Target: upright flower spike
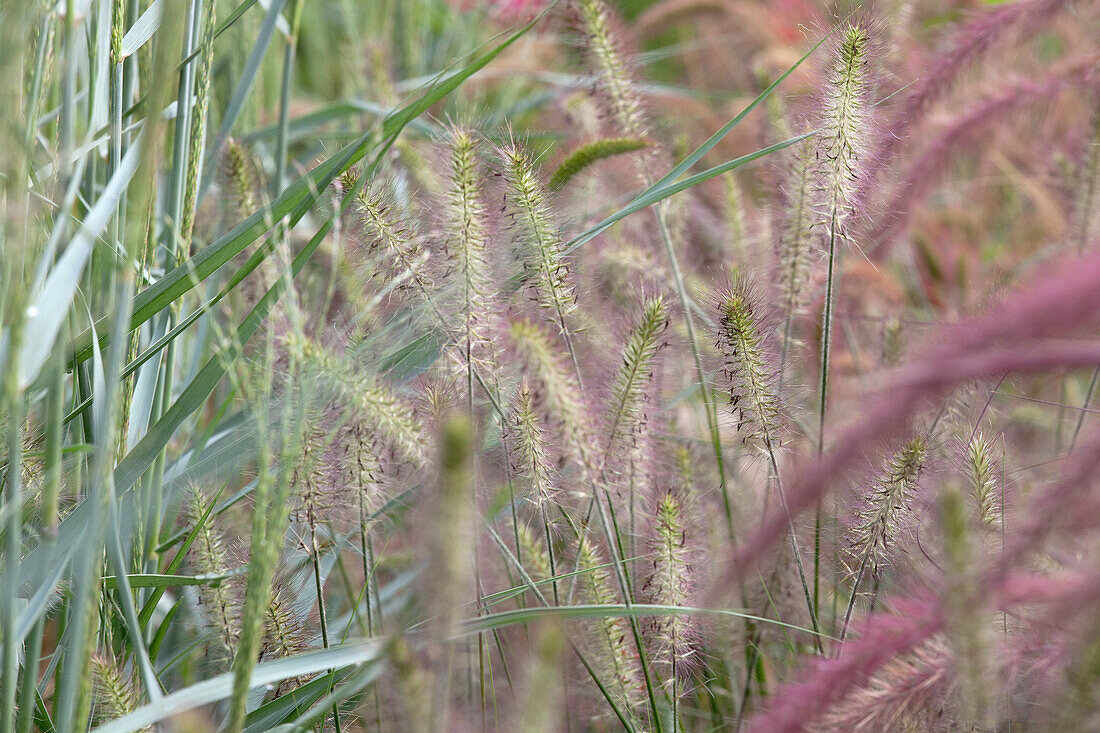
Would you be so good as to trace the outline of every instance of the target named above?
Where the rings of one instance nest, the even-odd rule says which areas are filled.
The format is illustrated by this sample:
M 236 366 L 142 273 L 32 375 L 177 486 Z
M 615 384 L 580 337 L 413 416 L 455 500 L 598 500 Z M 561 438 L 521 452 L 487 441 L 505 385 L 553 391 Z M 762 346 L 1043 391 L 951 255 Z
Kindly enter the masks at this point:
M 876 577 L 889 562 L 891 545 L 897 541 L 902 529 L 904 516 L 908 510 L 926 461 L 928 447 L 924 437 L 916 437 L 907 442 L 890 460 L 885 470 L 875 481 L 857 511 L 857 523 L 853 531 L 850 548 L 860 574 L 864 569 Z
M 552 347 L 549 339 L 541 329 L 529 321 L 515 321 L 510 328 L 510 334 L 524 368 L 531 374 L 539 388 L 540 405 L 559 426 L 564 436 L 567 449 L 584 468 L 591 469 L 591 433 L 579 385 L 574 377 L 561 361 L 558 352 Z
M 718 297 L 718 346 L 723 357 L 725 374 L 729 381 L 730 401 L 739 418 L 738 428 L 742 431 L 746 441 L 757 440 L 768 450 L 777 449 L 780 410 L 773 372 L 768 360 L 755 296 L 749 283 L 739 278 L 733 285 Z
M 865 29 L 859 25 L 848 25 L 829 73 L 829 90 L 823 99 L 817 155 L 818 165 L 818 219 L 826 241 L 827 270 L 825 299 L 822 322 L 819 374 L 818 453 L 824 452 L 832 326 L 835 295 L 834 286 L 838 258 L 837 244 L 849 239 L 849 224 L 855 216 L 864 181 L 862 167 L 865 163 L 868 131 L 870 120 L 867 99 L 869 87 L 865 66 L 867 61 L 870 39 Z
M 347 407 L 348 412 L 371 427 L 375 435 L 394 447 L 405 459 L 418 466 L 426 461 L 426 444 L 422 426 L 410 407 L 396 397 L 382 384 L 368 375 L 357 373 L 310 339 L 292 336 L 286 339 L 287 350 L 293 359 L 320 377 Z
M 486 332 L 491 319 L 491 294 L 488 255 L 488 222 L 481 192 L 482 177 L 477 157 L 478 149 L 477 140 L 471 132 L 460 127 L 450 132 L 448 144 L 450 156 L 450 177 L 445 199 L 446 235 L 447 252 L 454 268 L 457 284 L 457 309 L 461 325 L 460 339 L 465 353 L 464 358 L 468 366 L 489 356 L 491 344 Z
M 518 257 L 525 265 L 533 282 L 537 303 L 554 313 L 554 318 L 563 332 L 567 331 L 565 319 L 577 308 L 574 293 L 568 279 L 568 268 L 565 262 L 563 242 L 554 222 L 546 190 L 536 174 L 529 157 L 516 143 L 510 142 L 500 149 L 500 155 L 504 163 L 504 174 L 510 193 L 513 211 L 515 241 L 519 247 Z
M 645 389 L 653 374 L 655 357 L 660 347 L 660 337 L 669 324 L 668 305 L 662 296 L 656 296 L 645 301 L 640 318 L 631 332 L 623 349 L 620 365 L 614 378 L 607 420 L 605 454 L 613 452 L 615 446 L 625 436 L 633 434 L 637 423 L 644 420 Z
M 258 209 L 256 196 L 257 184 L 254 168 L 247 149 L 236 139 L 232 138 L 225 142 L 225 150 L 224 175 L 229 187 L 232 205 L 236 217 L 242 220 Z
M 993 443 L 979 431 L 966 447 L 966 459 L 970 482 L 970 492 L 979 522 L 984 526 L 990 528 L 997 526 L 1001 509 L 997 502 L 997 481 L 995 459 L 993 453 Z
M 381 192 L 362 188 L 357 195 L 357 205 L 365 234 L 370 238 L 370 249 L 372 253 L 379 248 L 385 249 L 390 266 L 390 273 L 396 275 L 401 274 L 412 279 L 415 286 L 423 293 L 432 292 L 424 271 L 424 258 L 419 245 L 415 240 L 413 234 L 392 216 Z
M 612 117 L 622 136 L 644 138 L 647 133 L 641 102 L 619 40 L 612 31 L 610 13 L 603 0 L 577 0 L 577 8 L 592 62 L 598 77 L 601 91 L 605 97 Z
M 215 639 L 215 650 L 212 656 L 217 663 L 226 665 L 233 659 L 238 645 L 240 629 L 241 600 L 235 592 L 231 581 L 218 584 L 199 586 L 199 598 L 203 613 Z M 189 525 L 202 524 L 188 555 L 188 561 L 196 574 L 211 575 L 222 575 L 230 571 L 230 562 L 222 534 L 214 523 L 214 516 L 210 511 L 210 502 L 198 487 L 192 489 L 186 505 L 186 512 Z
M 603 683 L 632 711 L 640 709 L 645 703 L 645 695 L 638 655 L 632 651 L 629 641 L 629 627 L 621 618 L 605 617 L 592 622 L 594 627 L 591 644 L 593 654 L 599 665 L 597 671 Z M 592 605 L 612 605 L 620 603 L 611 583 L 604 558 L 595 544 L 586 535 L 581 537 L 578 548 L 578 558 L 579 584 L 584 600 Z
M 670 490 L 663 493 L 657 503 L 654 533 L 650 540 L 650 549 L 653 554 L 653 569 L 645 589 L 655 604 L 665 606 L 686 606 L 691 589 L 692 568 L 686 543 L 687 532 L 681 493 Z M 680 694 L 677 683 L 690 661 L 691 651 L 691 629 L 688 616 L 676 614 L 656 619 L 653 640 L 655 650 L 654 659 L 661 671 L 661 684 L 677 706 Z
M 93 681 L 96 694 L 94 721 L 104 724 L 131 713 L 140 706 L 142 697 L 136 681 L 122 669 L 113 656 L 97 653 L 92 655 L 90 662 Z M 139 732 L 152 731 L 151 727 L 142 727 Z
M 830 239 L 846 237 L 851 220 L 856 213 L 867 155 L 870 120 L 868 96 L 869 86 L 866 69 L 870 43 L 870 38 L 865 28 L 858 24 L 847 27 L 829 73 L 829 89 L 823 100 L 817 155 L 819 180 L 819 219 Z
M 525 478 L 529 485 L 531 497 L 540 507 L 554 500 L 556 489 L 553 484 L 550 462 L 547 455 L 544 432 L 535 408 L 534 400 L 528 380 L 524 379 L 519 390 L 513 418 L 515 438 L 515 445 L 519 455 L 518 473 Z

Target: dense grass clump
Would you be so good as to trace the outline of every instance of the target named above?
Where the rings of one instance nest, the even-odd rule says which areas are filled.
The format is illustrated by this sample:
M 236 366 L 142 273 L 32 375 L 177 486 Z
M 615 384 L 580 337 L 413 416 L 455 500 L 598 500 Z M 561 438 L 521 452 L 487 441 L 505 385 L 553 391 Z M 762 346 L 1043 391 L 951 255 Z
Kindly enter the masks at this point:
M 1100 495 L 1095 400 L 1100 374 L 1100 79 L 1096 72 L 1100 9 L 1091 1 L 883 2 L 870 9 L 814 2 L 340 0 L 64 0 L 5 4 L 0 11 L 0 524 L 0 731 L 407 731 L 1079 731 L 1100 727 Z

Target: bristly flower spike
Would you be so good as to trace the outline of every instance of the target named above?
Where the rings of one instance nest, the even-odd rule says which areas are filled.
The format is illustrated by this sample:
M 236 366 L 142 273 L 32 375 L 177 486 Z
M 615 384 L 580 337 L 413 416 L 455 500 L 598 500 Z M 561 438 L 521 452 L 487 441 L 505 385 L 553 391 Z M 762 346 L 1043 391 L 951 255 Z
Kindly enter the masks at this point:
M 738 429 L 742 431 L 745 442 L 759 442 L 767 456 L 770 479 L 774 480 L 777 494 L 788 521 L 790 542 L 804 593 L 812 627 L 817 631 L 817 610 L 802 561 L 802 554 L 787 503 L 776 454 L 780 446 L 781 413 L 775 376 L 767 357 L 762 320 L 752 286 L 743 278 L 739 278 L 719 296 L 717 303 L 718 317 L 718 346 L 723 358 L 725 374 L 729 381 L 730 401 L 739 417 Z M 815 636 L 815 643 L 819 643 L 819 637 Z
M 667 490 L 659 498 L 656 509 L 654 534 L 650 541 L 650 547 L 654 557 L 652 573 L 645 588 L 656 605 L 674 607 L 687 606 L 691 589 L 693 569 L 687 546 L 685 512 L 682 492 Z M 656 652 L 654 659 L 661 668 L 661 682 L 673 702 L 673 719 L 678 719 L 677 712 L 681 692 L 678 688 L 678 681 L 691 659 L 691 627 L 687 616 L 675 614 L 657 620 L 653 640 Z
M 482 177 L 478 160 L 478 143 L 472 132 L 462 128 L 455 128 L 450 133 L 448 143 L 450 158 L 450 178 L 446 193 L 445 206 L 447 252 L 456 272 L 458 283 L 458 312 L 462 322 L 460 338 L 465 352 L 464 357 L 470 376 L 473 363 L 485 361 L 491 350 L 491 342 L 486 333 L 491 316 L 490 276 L 488 258 L 489 228 L 481 191 Z
M 568 319 L 576 309 L 576 300 L 573 288 L 569 281 L 563 241 L 554 221 L 547 191 L 537 174 L 527 153 L 511 140 L 498 151 L 504 163 L 504 177 L 510 190 L 513 213 L 515 242 L 518 247 L 518 259 L 525 264 L 534 286 L 535 300 L 544 308 L 549 310 L 568 348 L 576 380 L 580 384 L 582 380 Z
M 875 481 L 856 513 L 856 525 L 851 534 L 850 551 L 856 567 L 852 591 L 845 614 L 839 642 L 845 640 L 861 581 L 869 573 L 875 578 L 889 562 L 890 546 L 898 541 L 903 525 L 903 520 L 909 509 L 927 458 L 928 442 L 922 435 L 911 439 L 893 455 L 885 470 Z
M 624 435 L 632 434 L 632 426 L 644 417 L 645 388 L 653 374 L 655 357 L 661 345 L 660 337 L 669 324 L 669 313 L 667 304 L 663 297 L 657 296 L 645 301 L 642 307 L 642 314 L 629 336 L 622 352 L 622 358 L 613 383 L 610 407 L 607 422 L 607 437 L 604 452 L 604 461 Z
M 590 48 L 590 54 L 599 78 L 602 92 L 606 95 L 611 114 L 623 136 L 644 138 L 647 133 L 639 95 L 636 89 L 618 39 L 612 31 L 610 13 L 603 0 L 576 0 L 584 33 Z
M 865 67 L 869 54 L 870 37 L 864 27 L 854 24 L 847 27 L 829 74 L 829 90 L 822 102 L 821 132 L 818 136 L 818 196 L 819 224 L 824 227 L 827 263 L 826 289 L 822 325 L 819 385 L 818 438 L 818 453 L 824 452 L 831 336 L 835 295 L 834 286 L 838 258 L 837 242 L 850 241 L 849 226 L 855 214 L 861 191 L 870 117 L 868 100 L 869 84 Z
M 591 470 L 591 434 L 580 388 L 575 376 L 564 366 L 546 334 L 537 326 L 529 321 L 520 320 L 511 325 L 510 334 L 524 368 L 531 374 L 539 388 L 541 405 L 555 422 L 559 424 L 565 439 L 566 447 L 584 469 Z
M 718 345 L 724 361 L 725 375 L 729 381 L 730 402 L 739 416 L 738 428 L 743 432 L 745 442 L 758 441 L 767 449 L 777 448 L 780 411 L 773 371 L 767 359 L 763 334 L 754 293 L 746 280 L 739 278 L 718 297 Z
M 970 480 L 970 490 L 979 522 L 985 527 L 992 528 L 997 525 L 1001 507 L 997 505 L 997 482 L 995 460 L 993 453 L 993 443 L 979 431 L 966 447 L 967 468 Z

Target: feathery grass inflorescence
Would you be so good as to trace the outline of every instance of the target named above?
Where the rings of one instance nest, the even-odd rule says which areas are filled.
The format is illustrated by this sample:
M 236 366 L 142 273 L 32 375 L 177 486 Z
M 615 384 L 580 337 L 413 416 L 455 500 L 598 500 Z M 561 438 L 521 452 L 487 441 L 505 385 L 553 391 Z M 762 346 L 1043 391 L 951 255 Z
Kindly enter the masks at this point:
M 202 26 L 202 44 L 199 50 L 199 60 L 195 83 L 195 100 L 190 121 L 189 159 L 187 166 L 181 227 L 181 242 L 185 250 L 190 248 L 195 223 L 200 171 L 203 165 L 203 157 L 207 118 L 210 105 L 211 87 L 211 72 L 213 64 L 213 53 L 217 2 L 213 1 L 199 5 L 205 7 Z
M 683 491 L 668 489 L 659 496 L 655 511 L 653 532 L 649 540 L 650 549 L 653 554 L 652 571 L 643 590 L 657 606 L 686 607 L 693 588 L 694 567 L 688 543 L 686 510 Z M 683 691 L 678 682 L 694 664 L 694 629 L 689 617 L 680 613 L 656 618 L 653 626 L 651 640 L 654 650 L 653 658 L 662 686 L 672 702 L 674 720 L 678 720 L 678 708 Z
M 989 529 L 998 528 L 1000 521 L 1002 508 L 998 496 L 998 481 L 993 442 L 978 431 L 966 446 L 966 465 L 969 479 L 970 491 L 974 506 L 975 513 L 981 525 Z
M 869 489 L 862 497 L 856 511 L 856 522 L 851 532 L 849 547 L 859 575 L 865 571 L 876 577 L 889 565 L 894 546 L 900 541 L 906 518 L 928 455 L 928 446 L 925 437 L 913 437 L 891 457 L 882 473 L 873 480 Z
M 549 337 L 535 324 L 529 321 L 521 320 L 511 323 L 510 334 L 521 363 L 536 385 L 537 404 L 550 416 L 564 437 L 564 447 L 583 468 L 592 469 L 592 452 L 591 429 L 579 384 L 574 376 L 562 362 Z
M 945 721 L 945 707 L 955 687 L 955 678 L 950 668 L 950 651 L 940 638 L 936 637 L 887 663 L 858 688 L 847 695 L 823 716 L 821 730 L 866 733 L 895 730 L 902 731 L 941 730 L 944 724 L 955 725 L 954 720 Z
M 591 622 L 590 629 L 593 638 L 590 643 L 593 655 L 598 664 L 596 671 L 615 697 L 619 699 L 632 714 L 645 705 L 645 687 L 638 657 L 629 643 L 629 627 L 621 618 L 605 617 Z M 595 605 L 613 605 L 619 602 L 612 586 L 604 557 L 590 536 L 583 535 L 579 540 L 577 552 L 578 581 L 583 601 Z
M 123 668 L 112 654 L 96 653 L 91 656 L 91 673 L 94 684 L 95 695 L 93 720 L 100 723 L 105 723 L 130 713 L 139 707 L 141 700 L 141 693 L 137 682 Z M 136 730 L 141 733 L 154 730 L 147 726 Z
M 738 428 L 745 442 L 757 442 L 769 451 L 778 448 L 781 412 L 774 372 L 765 343 L 766 327 L 760 318 L 759 307 L 760 299 L 748 281 L 739 278 L 717 297 L 718 327 L 718 347 L 723 359 L 723 370 L 727 379 L 731 405 L 738 417 Z
M 604 458 L 610 455 L 625 437 L 636 435 L 645 418 L 646 389 L 653 376 L 656 356 L 661 346 L 661 336 L 668 326 L 670 313 L 662 295 L 647 299 L 643 304 L 640 315 L 624 346 L 619 366 L 613 380 L 608 412 L 605 422 L 605 433 Z
M 302 366 L 311 370 L 328 384 L 348 414 L 371 425 L 377 436 L 395 447 L 403 457 L 414 465 L 422 465 L 426 458 L 426 442 L 422 426 L 411 408 L 401 401 L 376 379 L 368 375 L 359 373 L 313 340 L 301 336 L 289 335 L 284 339 L 287 350 Z
M 228 185 L 234 217 L 244 219 L 257 209 L 257 183 L 254 164 L 247 148 L 235 138 L 230 138 L 225 143 L 224 176 Z
M 649 140 L 639 137 L 617 137 L 601 139 L 582 145 L 571 153 L 554 171 L 547 184 L 547 188 L 552 191 L 559 191 L 572 179 L 584 170 L 599 161 L 626 153 L 640 151 L 651 145 Z
M 822 99 L 816 154 L 817 163 L 815 200 L 816 214 L 815 226 L 819 227 L 825 242 L 827 269 L 821 340 L 818 430 L 819 452 L 824 450 L 824 436 L 836 276 L 839 269 L 837 245 L 846 242 L 852 243 L 851 226 L 857 215 L 866 160 L 867 138 L 870 126 L 869 82 L 867 68 L 871 40 L 867 28 L 855 23 L 842 29 L 842 37 L 829 71 L 828 88 Z
M 492 344 L 487 332 L 492 325 L 493 299 L 489 267 L 489 226 L 482 193 L 482 176 L 479 164 L 477 139 L 468 129 L 456 128 L 449 132 L 450 175 L 445 197 L 445 242 L 458 285 L 458 318 L 462 321 L 459 338 L 468 375 L 468 388 L 472 390 L 472 372 L 474 362 L 492 367 Z
M 238 587 L 230 580 L 214 584 L 198 586 L 198 595 L 205 622 L 211 630 L 214 641 L 214 650 L 211 657 L 218 666 L 227 666 L 236 652 L 240 630 L 241 600 Z M 193 487 L 187 500 L 186 513 L 189 525 L 201 525 L 188 555 L 189 563 L 197 574 L 215 576 L 223 575 L 232 569 L 230 559 L 223 534 L 216 524 L 209 500 L 199 487 Z
M 781 444 L 781 413 L 775 375 L 765 344 L 765 325 L 759 311 L 758 297 L 747 280 L 740 277 L 718 296 L 718 348 L 724 362 L 724 371 L 729 383 L 730 402 L 738 417 L 738 428 L 742 433 L 744 442 L 759 443 L 768 458 L 769 479 L 774 482 L 782 509 L 788 520 L 789 538 L 805 597 L 812 627 L 817 630 L 818 611 L 802 561 L 802 555 L 780 474 L 777 452 Z
M 426 252 L 417 241 L 417 235 L 392 215 L 391 208 L 386 202 L 385 195 L 379 190 L 363 187 L 357 195 L 356 203 L 364 233 L 369 239 L 368 251 L 373 254 L 380 249 L 384 251 L 383 261 L 388 263 L 382 270 L 393 277 L 403 275 L 410 278 L 422 295 L 434 292 L 425 269 Z
M 541 510 L 545 510 L 546 506 L 554 504 L 557 488 L 554 484 L 543 428 L 535 404 L 529 381 L 524 377 L 517 394 L 513 417 L 514 443 L 518 456 L 517 472 L 527 483 L 530 496 Z
M 576 309 L 575 293 L 569 279 L 569 270 L 565 261 L 563 241 L 555 223 L 547 191 L 536 173 L 529 155 L 513 140 L 498 149 L 504 164 L 504 176 L 508 186 L 512 213 L 514 241 L 518 247 L 517 258 L 524 264 L 538 304 L 551 312 L 553 318 L 568 343 L 571 332 L 567 319 Z
M 621 43 L 612 30 L 610 12 L 603 0 L 576 0 L 576 5 L 592 65 L 596 68 L 601 93 L 605 96 L 614 123 L 625 137 L 644 138 L 647 133 L 647 126 L 642 111 L 641 99 L 631 75 L 628 63 L 623 54 Z
M 892 547 L 901 544 L 903 531 L 928 455 L 928 445 L 926 437 L 918 436 L 907 441 L 903 447 L 893 454 L 882 474 L 876 477 L 856 508 L 855 523 L 850 532 L 848 547 L 854 579 L 840 634 L 840 643 L 845 640 L 862 580 L 869 574 L 877 581 L 883 569 L 891 563 Z

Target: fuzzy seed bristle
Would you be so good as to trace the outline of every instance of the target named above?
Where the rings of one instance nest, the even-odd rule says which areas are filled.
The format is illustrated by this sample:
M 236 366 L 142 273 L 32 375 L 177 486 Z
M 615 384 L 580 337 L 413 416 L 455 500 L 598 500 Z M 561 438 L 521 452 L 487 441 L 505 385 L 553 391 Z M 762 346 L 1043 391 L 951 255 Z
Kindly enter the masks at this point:
M 867 140 L 871 122 L 868 102 L 869 82 L 865 67 L 870 49 L 870 36 L 861 25 L 849 25 L 843 32 L 843 37 L 829 75 L 829 91 L 823 100 L 821 132 L 818 136 L 819 212 L 820 220 L 830 238 L 843 239 L 848 236 L 850 222 L 856 214 L 867 154 Z
M 675 607 L 686 606 L 691 588 L 692 568 L 686 544 L 687 532 L 682 499 L 678 492 L 668 490 L 661 495 L 656 507 L 654 533 L 650 540 L 651 550 L 654 556 L 653 568 L 645 589 L 656 605 Z M 689 617 L 675 614 L 656 620 L 653 641 L 656 652 L 654 658 L 662 670 L 662 682 L 667 694 L 678 698 L 677 682 L 691 658 Z
M 513 423 L 515 427 L 516 445 L 519 455 L 519 473 L 527 481 L 532 499 L 541 506 L 554 500 L 556 489 L 552 482 L 551 468 L 547 454 L 544 433 L 535 408 L 534 400 L 528 380 L 524 379 L 517 396 Z
M 467 130 L 459 128 L 451 131 L 449 143 L 451 162 L 450 179 L 445 201 L 447 250 L 455 271 L 457 283 L 458 317 L 462 324 L 458 338 L 464 353 L 463 361 L 469 364 L 494 362 L 492 343 L 488 335 L 492 314 L 492 301 L 488 255 L 489 228 L 481 191 L 482 177 L 478 160 L 478 147 L 476 137 Z
M 131 713 L 140 706 L 141 696 L 137 683 L 129 674 L 124 671 L 114 657 L 108 654 L 94 653 L 91 658 L 90 662 L 95 694 L 95 708 L 93 720 L 98 723 L 106 723 Z M 136 730 L 142 733 L 154 730 L 150 727 L 144 727 Z
M 669 309 L 663 297 L 659 296 L 645 300 L 641 316 L 632 330 L 623 349 L 620 365 L 614 378 L 609 412 L 606 421 L 606 443 L 605 454 L 611 454 L 623 437 L 636 434 L 637 423 L 644 422 L 645 390 L 654 373 L 654 360 L 661 345 L 660 338 L 669 324 Z
M 411 408 L 394 396 L 386 387 L 370 376 L 358 373 L 311 339 L 289 335 L 285 340 L 288 353 L 301 364 L 311 369 L 326 381 L 344 404 L 348 414 L 371 425 L 378 436 L 399 450 L 404 457 L 416 465 L 422 465 L 426 457 L 426 444 L 422 426 Z

